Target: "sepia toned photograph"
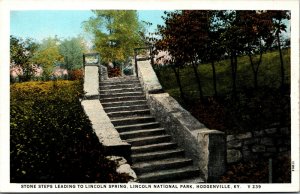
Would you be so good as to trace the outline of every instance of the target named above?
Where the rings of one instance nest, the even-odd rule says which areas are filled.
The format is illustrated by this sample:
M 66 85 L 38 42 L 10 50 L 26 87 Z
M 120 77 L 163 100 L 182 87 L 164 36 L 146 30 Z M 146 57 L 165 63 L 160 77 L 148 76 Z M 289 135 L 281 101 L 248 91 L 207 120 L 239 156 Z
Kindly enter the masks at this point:
M 162 3 L 162 8 L 126 7 L 89 6 L 89 9 L 63 7 L 50 9 L 16 7 L 7 10 L 9 32 L 6 36 L 8 52 L 4 61 L 5 81 L 9 99 L 6 108 L 7 120 L 1 119 L 8 127 L 1 137 L 10 145 L 5 145 L 6 154 L 1 154 L 1 168 L 6 187 L 0 187 L 0 191 L 37 192 L 182 192 L 234 192 L 299 191 L 299 38 L 294 35 L 300 28 L 294 23 L 299 21 L 298 8 L 291 7 L 298 1 L 292 1 L 284 7 L 276 0 L 274 8 L 269 0 L 262 6 L 238 9 L 234 6 L 213 8 L 212 4 L 200 2 L 181 7 L 177 5 L 169 7 Z

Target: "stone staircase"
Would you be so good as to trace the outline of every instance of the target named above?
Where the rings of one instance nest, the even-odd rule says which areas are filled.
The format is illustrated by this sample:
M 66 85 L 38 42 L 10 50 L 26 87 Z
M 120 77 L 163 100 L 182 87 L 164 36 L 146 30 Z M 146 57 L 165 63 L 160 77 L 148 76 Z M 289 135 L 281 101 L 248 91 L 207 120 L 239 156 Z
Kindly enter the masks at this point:
M 165 129 L 160 127 L 160 125 L 153 116 L 151 116 L 144 93 L 139 81 L 136 77 L 111 78 L 100 82 L 100 101 L 111 121 L 119 133 L 122 139 L 128 142 L 132 147 L 132 167 L 138 177 L 138 181 L 143 183 L 154 182 L 158 183 L 167 182 L 182 182 L 202 182 L 199 169 L 193 166 L 193 161 L 185 156 L 184 150 L 178 147 L 177 144 L 172 141 L 172 137 L 166 133 Z

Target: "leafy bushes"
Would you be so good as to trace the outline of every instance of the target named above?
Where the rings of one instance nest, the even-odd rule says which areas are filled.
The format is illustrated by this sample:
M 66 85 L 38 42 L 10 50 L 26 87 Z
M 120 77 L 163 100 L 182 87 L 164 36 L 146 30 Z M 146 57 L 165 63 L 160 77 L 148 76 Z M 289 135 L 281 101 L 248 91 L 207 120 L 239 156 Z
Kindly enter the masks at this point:
M 70 76 L 70 80 L 82 80 L 84 76 L 83 74 L 83 70 L 81 69 L 77 69 L 69 71 Z
M 59 81 L 55 82 L 31 82 L 15 84 L 11 85 L 11 99 L 10 112 L 11 116 L 10 125 L 10 142 L 11 182 L 97 182 L 126 182 L 126 176 L 119 176 L 115 171 L 115 164 L 105 159 L 102 148 L 95 134 L 92 129 L 89 121 L 83 112 L 79 100 L 82 94 L 82 86 L 79 81 Z
M 265 159 L 265 160 L 246 161 L 235 164 L 229 166 L 227 171 L 220 179 L 220 183 L 269 183 L 269 161 Z M 291 166 L 290 168 L 291 161 L 290 154 L 283 154 L 273 158 L 272 163 L 272 183 L 291 183 Z
M 247 161 L 249 162 L 245 162 L 232 165 L 229 166 L 227 171 L 225 175 L 221 177 L 220 183 L 268 183 L 268 161 Z
M 117 67 L 111 68 L 113 67 L 108 66 L 108 77 L 116 77 L 121 76 L 121 72 L 119 68 Z
M 225 107 L 214 98 L 213 97 L 209 97 L 206 99 L 206 103 L 202 103 L 201 101 L 197 101 L 194 103 L 189 105 L 190 108 L 188 109 L 191 114 L 200 121 L 204 123 L 209 128 L 217 129 L 222 131 L 226 131 L 226 125 L 223 123 L 226 123 L 226 120 Z
M 246 131 L 250 131 L 259 130 L 271 126 L 276 123 L 283 127 L 290 126 L 290 100 L 289 96 L 282 95 L 278 90 L 267 88 L 262 88 L 252 92 L 251 89 L 239 93 L 237 101 L 233 101 L 228 97 L 219 98 L 209 97 L 202 101 L 192 101 L 187 105 L 187 109 L 200 121 L 204 123 L 207 127 L 220 130 L 228 133 L 229 134 L 242 133 Z

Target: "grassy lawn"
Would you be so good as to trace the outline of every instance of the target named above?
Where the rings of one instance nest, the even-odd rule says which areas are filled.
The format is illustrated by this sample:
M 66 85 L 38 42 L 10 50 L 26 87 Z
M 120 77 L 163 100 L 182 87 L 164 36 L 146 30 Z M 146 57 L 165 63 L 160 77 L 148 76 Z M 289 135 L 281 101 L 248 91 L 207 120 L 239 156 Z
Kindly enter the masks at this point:
M 280 63 L 279 56 L 277 51 L 273 51 L 267 53 L 263 55 L 262 63 L 260 66 L 258 77 L 258 85 L 262 87 L 266 87 L 277 88 L 280 86 Z M 230 59 L 225 59 L 227 60 L 222 60 L 215 63 L 216 68 L 217 80 L 217 90 L 220 95 L 225 95 L 231 91 L 231 74 Z M 253 87 L 253 75 L 251 67 L 248 56 L 243 56 L 238 58 L 237 81 L 237 87 L 241 89 L 242 88 L 249 88 Z M 176 83 L 174 72 L 170 68 L 166 67 L 156 68 L 156 71 L 159 71 L 159 79 L 164 88 L 174 97 L 179 98 L 179 91 L 178 87 Z M 199 98 L 198 94 L 197 85 L 192 67 L 187 67 L 181 70 L 181 78 L 184 90 L 191 98 Z M 211 64 L 200 64 L 198 68 L 198 72 L 200 73 L 202 86 L 203 87 L 204 95 L 209 96 L 213 96 L 213 88 L 212 69 Z M 290 49 L 284 49 L 283 54 L 285 67 L 286 83 L 289 84 L 290 82 Z
M 120 176 L 115 171 L 115 164 L 107 160 L 103 154 L 103 149 L 98 140 L 80 104 L 79 99 L 83 93 L 81 81 L 50 81 L 48 82 L 30 82 L 18 83 L 10 85 L 11 95 L 10 114 L 11 118 L 10 123 L 10 154 L 11 174 L 10 181 L 14 183 L 59 183 L 78 182 L 82 183 L 87 182 L 126 182 L 126 176 Z
M 283 125 L 289 126 L 290 118 L 290 107 L 289 88 L 283 96 L 279 90 L 281 77 L 280 76 L 280 61 L 278 51 L 270 51 L 263 55 L 262 62 L 259 68 L 258 79 L 258 89 L 254 90 L 253 75 L 250 62 L 248 56 L 242 56 L 238 58 L 237 80 L 238 100 L 234 102 L 231 101 L 231 68 L 229 59 L 219 61 L 215 63 L 217 79 L 217 83 L 218 99 L 214 98 L 212 70 L 211 64 L 200 64 L 198 67 L 204 96 L 206 97 L 204 102 L 200 102 L 198 88 L 192 67 L 186 67 L 181 70 L 181 80 L 184 92 L 188 100 L 185 103 L 180 97 L 180 92 L 176 82 L 175 76 L 171 68 L 166 66 L 162 67 L 155 67 L 160 82 L 165 90 L 178 101 L 197 118 L 206 125 L 211 128 L 217 129 L 231 133 L 237 133 L 249 130 L 261 129 L 275 123 L 279 123 Z M 290 86 L 290 49 L 284 49 L 283 56 L 285 68 L 285 84 Z M 256 61 L 259 56 L 255 56 Z

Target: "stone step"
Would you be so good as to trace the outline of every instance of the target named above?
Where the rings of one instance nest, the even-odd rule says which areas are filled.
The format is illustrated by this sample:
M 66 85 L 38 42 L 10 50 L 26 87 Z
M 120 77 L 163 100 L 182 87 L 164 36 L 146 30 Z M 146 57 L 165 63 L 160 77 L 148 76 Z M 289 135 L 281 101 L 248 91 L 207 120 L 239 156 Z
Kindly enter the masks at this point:
M 129 88 L 141 87 L 140 83 L 139 82 L 137 83 L 133 83 L 125 84 L 121 83 L 117 84 L 113 83 L 109 84 L 102 85 L 104 84 L 100 84 L 100 90 L 116 89 Z
M 112 102 L 130 101 L 137 100 L 145 100 L 145 96 L 144 95 L 141 95 L 137 96 L 129 96 L 115 97 L 111 97 L 107 96 L 106 98 L 101 98 L 101 103 Z
M 120 93 L 133 92 L 141 92 L 142 90 L 142 88 L 140 87 L 135 87 L 133 88 L 126 88 L 116 89 L 100 90 L 100 94 L 105 94 L 103 95 L 108 94 L 116 94 Z
M 145 94 L 141 91 L 133 92 L 125 92 L 119 93 L 107 94 L 103 94 L 100 90 L 100 101 L 101 99 L 110 98 L 122 97 L 127 96 L 140 96 Z
M 159 143 L 170 142 L 171 140 L 171 136 L 169 135 L 157 135 L 155 136 L 141 137 L 130 139 L 128 139 L 125 141 L 133 146 L 142 146 L 146 145 Z
M 127 106 L 136 105 L 146 105 L 147 101 L 145 100 L 135 100 L 131 101 L 127 101 L 115 102 L 111 102 L 101 103 L 104 108 L 111 107 Z
M 152 129 L 148 129 L 133 131 L 123 132 L 119 133 L 121 138 L 125 140 L 127 139 L 131 139 L 137 137 L 142 137 L 158 135 L 163 134 L 165 133 L 165 129 L 163 128 L 156 128 Z
M 204 179 L 202 178 L 200 177 L 202 176 L 197 176 L 193 177 L 190 177 L 182 179 L 174 180 L 164 181 L 164 183 L 184 183 L 182 184 L 187 183 L 205 183 Z
M 122 132 L 133 131 L 147 129 L 157 128 L 161 125 L 157 122 L 150 122 L 146 123 L 134 124 L 129 125 L 115 126 L 115 129 L 120 133 Z
M 117 79 L 111 78 L 100 82 L 100 85 L 105 85 L 120 84 L 129 84 L 140 83 L 140 81 L 135 77 L 133 78 L 121 79 Z
M 135 146 L 131 147 L 132 154 L 144 153 L 148 152 L 152 152 L 160 150 L 160 151 L 165 150 L 171 149 L 175 149 L 177 148 L 177 144 L 172 142 L 166 142 L 162 143 L 159 143 L 147 145 L 141 146 Z
M 127 84 L 139 84 L 140 82 L 140 81 L 136 79 L 131 79 L 133 80 L 108 80 L 102 81 L 101 80 L 100 85 L 104 86 L 108 85 L 112 85 Z
M 105 112 L 109 113 L 112 112 L 124 111 L 137 110 L 143 110 L 148 109 L 148 105 L 144 104 L 140 105 L 136 105 L 126 106 L 112 107 L 108 107 L 104 108 Z
M 116 127 L 116 126 L 127 125 L 139 124 L 144 123 L 155 122 L 155 118 L 151 116 L 141 116 L 139 117 L 122 118 L 115 119 L 111 119 L 112 124 Z
M 172 140 L 171 136 L 167 134 L 164 128 L 159 128 L 159 123 L 155 121 L 155 118 L 150 115 L 150 110 L 147 105 L 147 101 L 139 80 L 133 76 L 121 77 L 112 78 L 100 82 L 100 101 L 112 123 L 118 131 L 122 139 L 127 141 L 131 145 L 133 168 L 137 174 L 140 182 L 154 182 L 179 181 L 184 180 L 189 181 L 194 180 L 198 181 L 199 174 L 199 170 L 193 167 L 193 163 L 191 159 L 184 158 L 184 149 L 177 148 L 177 144 L 170 141 Z
M 184 150 L 180 149 L 174 149 L 170 150 L 166 150 L 153 152 L 146 153 L 132 154 L 132 159 L 133 163 L 138 162 L 143 162 L 153 160 L 164 159 L 172 157 L 179 157 L 184 156 Z
M 135 172 L 139 175 L 143 173 L 148 172 L 160 170 L 165 170 L 173 168 L 180 168 L 190 166 L 192 166 L 193 162 L 191 159 L 187 159 L 182 157 L 180 158 L 169 158 L 161 160 L 159 160 L 144 162 L 135 163 L 132 167 Z
M 142 183 L 148 183 L 152 182 L 159 183 L 173 180 L 186 178 L 195 177 L 199 176 L 200 173 L 198 169 L 194 167 L 189 166 L 187 167 L 179 168 L 175 169 L 171 169 L 165 170 L 155 171 L 147 173 L 143 173 L 142 175 L 138 176 L 138 181 Z
M 150 115 L 150 110 L 148 109 L 143 109 L 145 110 L 140 110 L 124 111 L 112 112 L 106 114 L 110 117 L 122 117 L 135 116 Z

